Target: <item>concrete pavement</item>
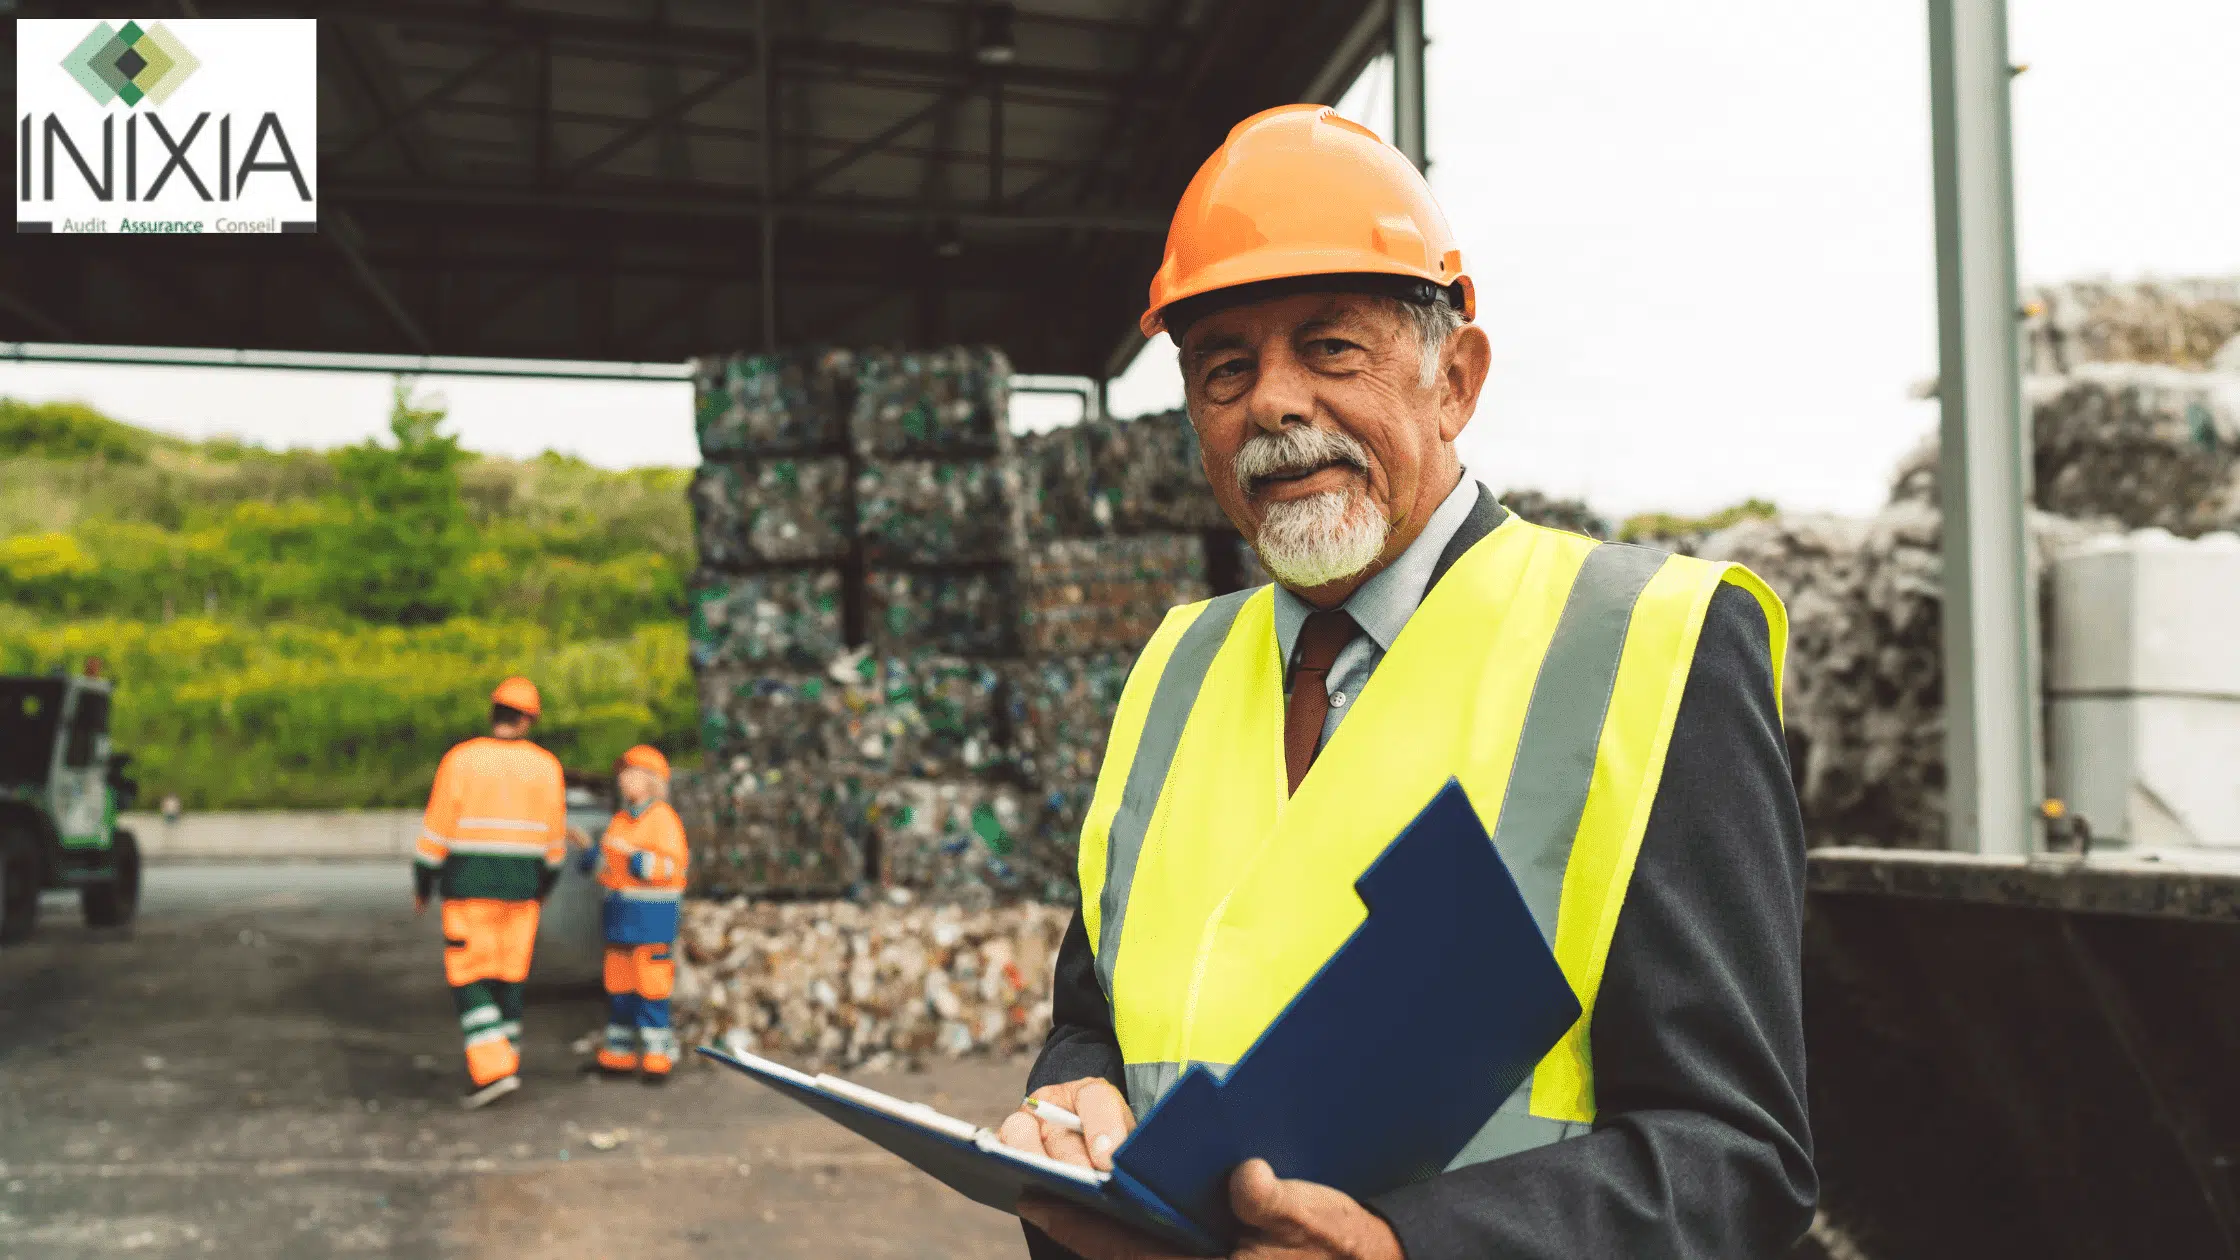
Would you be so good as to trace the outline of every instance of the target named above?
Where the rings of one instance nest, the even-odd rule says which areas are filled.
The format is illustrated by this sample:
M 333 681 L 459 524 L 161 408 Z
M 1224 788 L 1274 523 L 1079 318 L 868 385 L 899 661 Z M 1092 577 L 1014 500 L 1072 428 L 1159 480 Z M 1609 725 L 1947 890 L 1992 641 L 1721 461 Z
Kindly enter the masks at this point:
M 413 920 L 401 862 L 150 867 L 141 922 L 126 932 L 84 929 L 69 897 L 50 897 L 37 939 L 0 953 L 0 1254 L 12 1257 L 178 1256 L 611 1257 L 1009 1257 L 1023 1255 L 1015 1221 L 972 1204 L 794 1105 L 714 1069 L 692 1069 L 660 1088 L 581 1075 L 572 1043 L 604 1022 L 602 997 L 584 984 L 531 981 L 524 1048 L 524 1090 L 482 1113 L 455 1106 L 464 1082 L 456 1025 L 431 932 Z M 994 1119 L 1014 1104 L 1025 1065 L 979 1063 L 866 1081 L 967 1117 Z

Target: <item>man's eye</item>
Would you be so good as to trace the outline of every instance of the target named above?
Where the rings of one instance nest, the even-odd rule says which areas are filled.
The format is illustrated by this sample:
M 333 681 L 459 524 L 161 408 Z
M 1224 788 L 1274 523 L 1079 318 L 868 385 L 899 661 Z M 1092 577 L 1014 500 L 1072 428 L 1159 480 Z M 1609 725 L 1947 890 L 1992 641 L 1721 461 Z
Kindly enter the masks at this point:
M 1216 365 L 1207 372 L 1207 377 L 1209 381 L 1236 375 L 1245 370 L 1247 365 L 1243 359 L 1226 361 Z
M 1325 357 L 1338 355 L 1355 348 L 1353 343 L 1340 339 L 1326 338 L 1310 342 L 1310 348 L 1314 353 Z

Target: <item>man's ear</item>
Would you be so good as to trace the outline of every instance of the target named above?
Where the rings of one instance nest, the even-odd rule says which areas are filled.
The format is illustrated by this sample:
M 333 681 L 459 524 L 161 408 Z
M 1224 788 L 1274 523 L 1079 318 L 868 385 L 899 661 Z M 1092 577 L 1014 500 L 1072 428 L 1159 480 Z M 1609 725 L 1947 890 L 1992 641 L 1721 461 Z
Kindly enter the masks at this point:
M 1465 325 L 1450 336 L 1442 351 L 1440 386 L 1440 428 L 1442 439 L 1451 443 L 1462 433 L 1474 415 L 1479 396 L 1490 371 L 1490 340 L 1484 331 L 1474 323 Z

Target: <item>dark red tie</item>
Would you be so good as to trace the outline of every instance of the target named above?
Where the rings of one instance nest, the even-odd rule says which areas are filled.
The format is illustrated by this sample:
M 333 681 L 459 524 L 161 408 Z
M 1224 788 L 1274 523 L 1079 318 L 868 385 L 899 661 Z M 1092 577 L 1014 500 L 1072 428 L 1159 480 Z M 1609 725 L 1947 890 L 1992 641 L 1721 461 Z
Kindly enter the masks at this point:
M 1358 626 L 1347 612 L 1337 610 L 1311 612 L 1302 627 L 1286 715 L 1285 748 L 1290 792 L 1295 793 L 1313 761 L 1330 705 L 1326 677 L 1341 649 L 1358 634 Z

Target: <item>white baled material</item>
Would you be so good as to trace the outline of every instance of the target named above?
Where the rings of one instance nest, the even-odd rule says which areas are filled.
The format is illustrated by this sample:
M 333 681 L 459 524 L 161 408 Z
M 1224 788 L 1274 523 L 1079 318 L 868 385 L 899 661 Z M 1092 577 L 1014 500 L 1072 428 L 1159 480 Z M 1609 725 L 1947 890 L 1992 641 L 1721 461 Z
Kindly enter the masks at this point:
M 2240 699 L 2240 536 L 2219 533 L 2188 542 L 2155 529 L 2091 541 L 2054 563 L 2051 574 L 2052 618 L 2046 686 L 2053 695 L 2136 693 Z
M 2050 575 L 2051 615 L 2048 664 L 2049 789 L 2088 824 L 2097 842 L 2135 849 L 2210 847 L 2240 849 L 2240 538 L 2226 534 L 2186 542 L 2159 531 L 2096 540 L 2055 561 Z

